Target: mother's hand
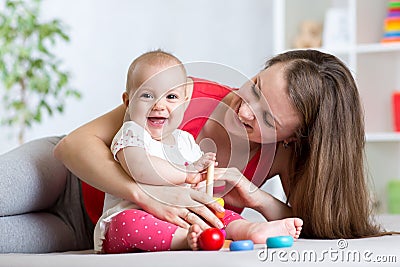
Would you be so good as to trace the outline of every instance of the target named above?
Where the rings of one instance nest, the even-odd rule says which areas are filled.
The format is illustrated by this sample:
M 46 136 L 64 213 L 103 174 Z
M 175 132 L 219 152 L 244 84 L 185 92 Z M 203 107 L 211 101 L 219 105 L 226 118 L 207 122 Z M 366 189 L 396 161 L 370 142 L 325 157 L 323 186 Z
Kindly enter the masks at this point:
M 138 184 L 143 193 L 136 204 L 137 204 L 146 211 L 158 218 L 187 229 L 191 224 L 198 224 L 202 229 L 206 229 L 210 227 L 210 225 L 206 223 L 208 222 L 214 227 L 222 228 L 224 226 L 211 210 L 214 210 L 222 212 L 223 208 L 205 193 L 184 187 L 176 186 L 159 186 L 143 184 Z
M 285 218 L 292 216 L 292 211 L 290 207 L 263 190 L 261 190 L 251 182 L 236 168 L 215 168 L 215 179 L 227 182 L 226 183 L 225 188 L 225 195 L 223 196 L 226 202 L 234 206 L 241 208 L 249 207 L 259 212 L 268 220 L 275 220 Z
M 226 202 L 236 207 L 243 208 L 247 207 L 255 209 L 259 205 L 263 198 L 261 190 L 246 178 L 238 169 L 234 168 L 215 168 L 215 180 L 225 181 L 226 183 L 223 197 Z

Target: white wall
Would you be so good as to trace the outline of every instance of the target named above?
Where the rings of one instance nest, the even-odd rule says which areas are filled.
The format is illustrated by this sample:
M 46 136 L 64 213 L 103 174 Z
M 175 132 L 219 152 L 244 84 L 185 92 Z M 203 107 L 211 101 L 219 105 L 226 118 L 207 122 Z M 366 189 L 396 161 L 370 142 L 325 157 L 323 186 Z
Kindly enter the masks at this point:
M 162 48 L 177 55 L 183 62 L 202 61 L 216 62 L 241 71 L 244 75 L 251 76 L 261 69 L 264 62 L 272 54 L 272 0 L 189 0 L 78 0 L 44 0 L 43 18 L 59 18 L 68 25 L 71 42 L 57 46 L 57 54 L 64 59 L 64 67 L 72 73 L 72 85 L 83 93 L 81 101 L 69 100 L 64 114 L 45 119 L 43 123 L 30 129 L 26 137 L 27 141 L 44 136 L 65 134 L 82 124 L 117 106 L 121 101 L 121 95 L 124 90 L 126 71 L 133 58 L 150 49 Z M 18 145 L 13 135 L 16 131 L 0 125 L 0 154 Z M 233 86 L 240 86 L 234 82 Z

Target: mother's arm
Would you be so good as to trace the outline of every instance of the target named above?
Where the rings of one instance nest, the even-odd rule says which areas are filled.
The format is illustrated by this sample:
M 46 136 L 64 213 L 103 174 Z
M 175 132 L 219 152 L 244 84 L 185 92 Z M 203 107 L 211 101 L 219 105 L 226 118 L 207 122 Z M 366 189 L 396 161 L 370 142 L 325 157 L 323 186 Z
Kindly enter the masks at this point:
M 190 210 L 201 216 L 215 226 L 220 223 L 219 219 L 206 207 L 202 204 L 210 201 L 206 196 L 193 191 L 179 187 L 164 187 L 138 185 L 123 169 L 120 164 L 115 161 L 109 148 L 112 140 L 114 136 L 122 124 L 125 113 L 125 107 L 122 105 L 98 118 L 80 127 L 69 134 L 59 142 L 54 151 L 55 157 L 62 161 L 68 169 L 87 183 L 100 190 L 131 201 L 137 204 L 148 212 L 163 220 L 166 220 L 181 227 L 187 228 L 189 224 L 183 220 Z M 190 223 L 194 223 L 198 224 L 203 228 L 208 228 L 207 224 L 197 216 L 190 216 Z M 218 210 L 220 205 L 211 202 L 208 207 Z M 151 195 L 141 190 L 145 187 L 147 192 L 151 192 Z M 173 203 L 176 205 L 171 205 L 167 203 Z
M 100 190 L 117 195 L 125 199 L 132 200 L 136 199 L 136 190 L 132 190 L 135 186 L 132 180 L 113 158 L 109 148 L 113 137 L 118 130 L 122 125 L 125 109 L 123 105 L 89 122 L 73 131 L 60 141 L 55 148 L 54 155 L 63 162 L 65 166 L 81 179 Z

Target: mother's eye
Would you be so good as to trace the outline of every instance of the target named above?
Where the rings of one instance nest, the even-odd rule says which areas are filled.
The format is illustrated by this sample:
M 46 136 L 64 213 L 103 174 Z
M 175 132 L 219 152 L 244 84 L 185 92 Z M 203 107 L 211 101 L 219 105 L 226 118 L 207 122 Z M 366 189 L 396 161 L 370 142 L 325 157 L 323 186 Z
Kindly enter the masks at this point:
M 256 84 L 253 83 L 251 86 L 251 89 L 253 93 L 256 97 L 258 99 L 260 99 L 261 95 L 260 91 Z
M 265 124 L 269 127 L 274 127 L 274 119 L 273 117 L 269 112 L 265 111 L 263 113 L 263 120 Z

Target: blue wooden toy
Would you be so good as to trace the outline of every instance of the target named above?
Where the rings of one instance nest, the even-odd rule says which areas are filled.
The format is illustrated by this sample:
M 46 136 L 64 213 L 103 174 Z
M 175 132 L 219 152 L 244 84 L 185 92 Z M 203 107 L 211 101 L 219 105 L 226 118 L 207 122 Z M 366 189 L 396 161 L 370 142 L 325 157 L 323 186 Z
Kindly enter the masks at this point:
M 275 236 L 277 237 L 273 237 L 267 238 L 266 243 L 267 247 L 270 248 L 279 248 L 290 247 L 293 245 L 294 239 L 292 236 Z
M 254 249 L 254 245 L 253 241 L 249 240 L 238 240 L 240 241 L 235 241 L 231 242 L 229 247 L 230 249 L 230 251 L 243 251 L 252 250 Z

